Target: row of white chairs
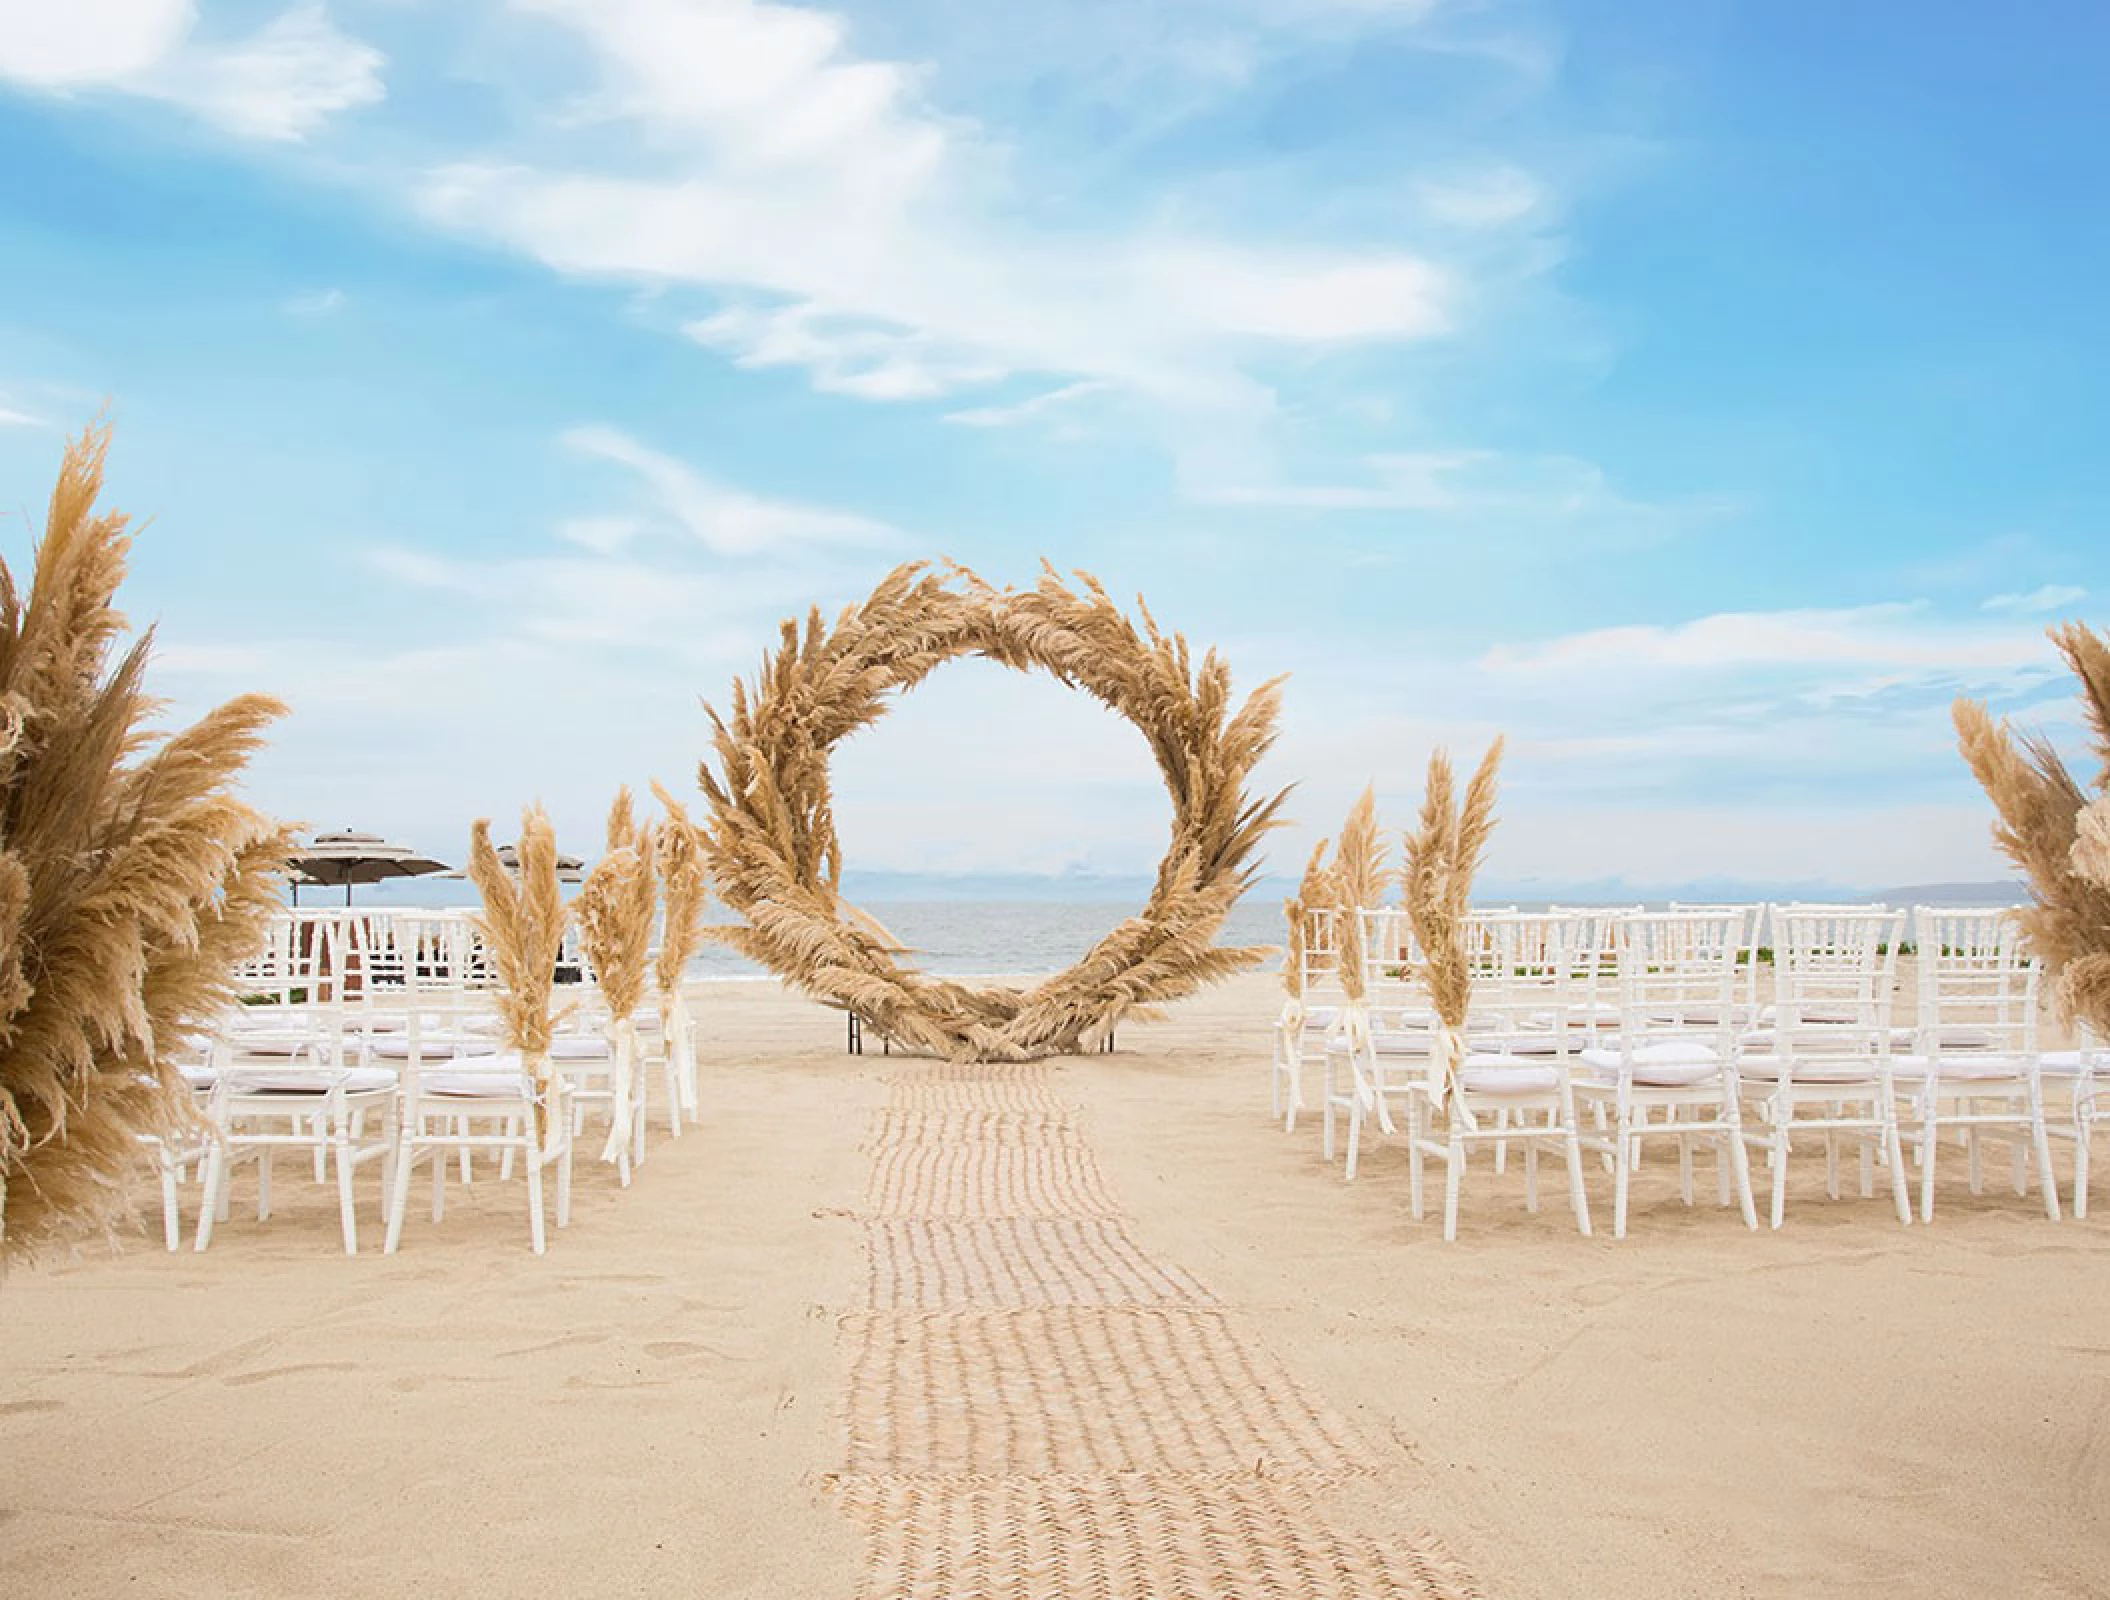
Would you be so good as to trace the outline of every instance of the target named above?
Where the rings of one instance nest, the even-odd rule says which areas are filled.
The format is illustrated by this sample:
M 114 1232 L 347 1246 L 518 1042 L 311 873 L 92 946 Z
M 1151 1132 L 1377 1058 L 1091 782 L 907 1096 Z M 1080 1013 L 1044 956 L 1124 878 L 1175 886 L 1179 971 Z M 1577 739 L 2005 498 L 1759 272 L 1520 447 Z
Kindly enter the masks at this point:
M 263 955 L 241 974 L 252 1003 L 229 1010 L 200 1058 L 183 1065 L 199 1099 L 199 1130 L 157 1144 L 166 1240 L 172 1250 L 180 1241 L 179 1184 L 191 1169 L 203 1174 L 196 1248 L 203 1250 L 228 1209 L 228 1181 L 237 1164 L 255 1167 L 260 1218 L 269 1216 L 272 1156 L 288 1147 L 310 1151 L 318 1181 L 334 1172 L 345 1249 L 357 1252 L 356 1170 L 371 1161 L 382 1165 L 387 1252 L 400 1242 L 414 1167 L 429 1164 L 434 1221 L 443 1215 L 449 1164 L 469 1183 L 478 1154 L 498 1154 L 501 1179 L 525 1173 L 533 1248 L 546 1249 L 544 1177 L 553 1174 L 558 1226 L 569 1222 L 572 1146 L 593 1111 L 604 1115 L 609 1131 L 602 1150 L 626 1188 L 644 1156 L 653 1066 L 663 1079 L 667 1127 L 679 1137 L 685 1109 L 694 1114 L 695 1062 L 690 1030 L 675 998 L 673 1038 L 662 1039 L 656 1007 L 622 1019 L 610 1016 L 591 983 L 560 986 L 557 1005 L 569 1015 L 551 1047 L 549 1081 L 538 1082 L 519 1054 L 503 1050 L 488 962 L 461 913 L 309 913 L 279 920 Z
M 1976 1191 L 1986 1144 L 2007 1144 L 2019 1192 L 2033 1170 L 2049 1218 L 2060 1216 L 2049 1143 L 2059 1137 L 2075 1146 L 2074 1212 L 2086 1215 L 2091 1127 L 2110 1113 L 2110 1060 L 2098 1049 L 2039 1049 L 2039 971 L 2003 912 L 1922 907 L 1911 914 L 1919 1002 L 1909 1021 L 1892 1015 L 1906 914 L 1884 908 L 1784 904 L 1769 908 L 1775 997 L 1762 1007 L 1757 986 L 1759 911 L 1746 907 L 1476 913 L 1466 928 L 1473 1006 L 1450 1081 L 1403 912 L 1362 911 L 1364 1000 L 1351 1005 L 1339 978 L 1337 911 L 1307 917 L 1302 992 L 1277 1021 L 1273 1105 L 1289 1128 L 1295 1125 L 1307 1058 L 1323 1060 L 1324 1155 L 1333 1159 L 1336 1122 L 1347 1120 L 1346 1171 L 1352 1178 L 1368 1125 L 1393 1134 L 1395 1110 L 1407 1123 L 1411 1201 L 1418 1218 L 1425 1160 L 1446 1166 L 1445 1237 L 1455 1237 L 1459 1187 L 1471 1150 L 1492 1145 L 1497 1171 L 1515 1147 L 1526 1164 L 1526 1203 L 1536 1210 L 1538 1157 L 1549 1149 L 1564 1158 L 1578 1228 L 1590 1231 L 1582 1152 L 1597 1152 L 1614 1171 L 1614 1235 L 1624 1236 L 1633 1173 L 1645 1140 L 1676 1141 L 1683 1198 L 1692 1203 L 1694 1150 L 1714 1150 L 1719 1197 L 1757 1225 L 1749 1158 L 1763 1154 L 1771 1181 L 1770 1222 L 1783 1222 L 1790 1156 L 1799 1141 L 1822 1140 L 1828 1193 L 1838 1195 L 1842 1155 L 1856 1155 L 1864 1194 L 1884 1171 L 1901 1221 L 1911 1217 L 1904 1147 L 1908 1130 L 1919 1171 L 1919 1217 L 1932 1220 L 1939 1143 L 1946 1134 L 1963 1142 Z

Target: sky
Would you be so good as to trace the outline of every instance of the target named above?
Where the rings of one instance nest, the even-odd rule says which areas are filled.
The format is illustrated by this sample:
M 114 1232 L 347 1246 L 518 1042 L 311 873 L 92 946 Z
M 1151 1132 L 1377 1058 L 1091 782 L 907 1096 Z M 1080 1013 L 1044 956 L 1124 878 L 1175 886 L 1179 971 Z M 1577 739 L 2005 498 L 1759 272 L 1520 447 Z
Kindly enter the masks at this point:
M 292 706 L 248 786 L 256 803 L 319 828 L 364 827 L 458 860 L 472 820 L 546 801 L 566 847 L 591 856 L 615 786 L 693 788 L 710 722 L 791 616 L 855 602 L 898 562 L 950 557 L 1002 586 L 1080 568 L 1229 662 L 1242 690 L 1287 673 L 1281 735 L 1255 787 L 1294 786 L 1270 870 L 1291 874 L 1370 782 L 1386 827 L 1411 824 L 1432 747 L 1466 762 L 1504 735 L 1504 805 L 1485 880 L 1514 892 L 1929 883 L 2002 877 L 1985 803 L 1955 753 L 1949 703 L 1968 694 L 2082 752 L 2071 685 L 2043 631 L 2110 598 L 2110 209 L 2100 204 L 2110 12 L 2092 0 L 2001 8 L 1944 0 L 1224 0 L 261 0 L 0 0 L 0 552 L 25 572 L 64 440 L 102 413 L 115 428 L 106 502 L 146 519 L 122 603 L 157 632 L 152 682 L 176 721 L 251 688 Z M 1165 845 L 1169 805 L 1140 735 L 1051 678 L 952 663 L 832 756 L 840 825 L 853 873 L 1147 874 Z

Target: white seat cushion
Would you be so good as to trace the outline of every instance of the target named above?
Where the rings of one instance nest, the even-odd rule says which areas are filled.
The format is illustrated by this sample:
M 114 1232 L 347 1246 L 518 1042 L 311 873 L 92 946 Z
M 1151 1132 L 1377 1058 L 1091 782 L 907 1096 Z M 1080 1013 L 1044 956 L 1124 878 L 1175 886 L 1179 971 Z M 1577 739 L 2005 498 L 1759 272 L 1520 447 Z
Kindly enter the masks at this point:
M 1475 1054 L 1546 1057 L 1559 1054 L 1561 1040 L 1551 1032 L 1517 1032 L 1476 1035 L 1468 1040 L 1468 1049 Z
M 1722 1060 L 1711 1047 L 1698 1041 L 1667 1040 L 1640 1046 L 1631 1053 L 1631 1078 L 1635 1084 L 1657 1087 L 1681 1087 L 1700 1083 L 1718 1075 L 1723 1069 Z M 1628 1059 L 1619 1050 L 1593 1047 L 1580 1053 L 1578 1060 L 1600 1078 L 1617 1078 Z
M 1866 1085 L 1875 1082 L 1876 1070 L 1873 1062 L 1854 1059 L 1803 1058 L 1790 1060 L 1789 1081 L 1795 1085 L 1821 1084 Z M 1738 1072 L 1747 1087 L 1760 1090 L 1778 1082 L 1781 1069 L 1781 1057 L 1771 1054 L 1747 1054 L 1739 1059 Z
M 346 1094 L 359 1095 L 394 1091 L 398 1075 L 391 1069 L 375 1067 L 296 1069 L 249 1068 L 237 1066 L 229 1068 L 224 1075 L 229 1088 L 236 1093 L 258 1093 L 320 1095 L 334 1088 L 342 1088 Z
M 314 1035 L 292 1032 L 238 1032 L 229 1035 L 226 1042 L 231 1050 L 238 1055 L 289 1058 L 305 1054 L 316 1043 Z
M 527 1092 L 517 1065 L 512 1071 L 462 1068 L 421 1073 L 418 1080 L 420 1094 L 459 1098 L 522 1099 Z
M 1935 1064 L 1921 1054 L 1893 1056 L 1892 1067 L 1894 1077 L 1918 1081 L 1927 1077 L 1931 1066 L 1937 1071 L 1940 1081 L 2016 1080 L 2027 1072 L 2029 1064 L 2024 1058 L 2010 1055 L 1978 1054 L 1942 1055 Z
M 481 1038 L 442 1035 L 419 1039 L 419 1060 L 434 1061 L 463 1057 L 483 1057 L 495 1054 L 498 1048 L 495 1041 Z M 407 1036 L 390 1036 L 371 1040 L 368 1047 L 370 1055 L 382 1060 L 407 1061 L 410 1057 L 410 1042 Z
M 593 1061 L 610 1059 L 612 1052 L 609 1043 L 604 1039 L 579 1036 L 561 1036 L 552 1040 L 549 1055 L 554 1061 Z
M 1492 1095 L 1515 1094 L 1545 1095 L 1558 1091 L 1562 1072 L 1556 1067 L 1519 1061 L 1503 1056 L 1468 1056 L 1460 1068 L 1459 1081 L 1468 1093 Z

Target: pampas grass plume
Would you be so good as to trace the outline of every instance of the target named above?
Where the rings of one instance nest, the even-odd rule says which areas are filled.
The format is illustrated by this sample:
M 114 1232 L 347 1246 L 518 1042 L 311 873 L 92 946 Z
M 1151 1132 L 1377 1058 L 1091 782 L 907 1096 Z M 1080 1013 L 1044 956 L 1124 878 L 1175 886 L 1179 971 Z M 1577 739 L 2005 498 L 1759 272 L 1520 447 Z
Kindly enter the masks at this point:
M 143 690 L 151 635 L 111 662 L 125 622 L 113 603 L 131 547 L 123 515 L 96 512 L 110 435 L 101 427 L 88 429 L 66 449 L 26 596 L 0 561 L 0 1267 L 97 1235 L 111 1236 L 130 1215 L 129 1181 L 140 1166 L 140 1137 L 176 1132 L 194 1120 L 193 1096 L 175 1063 L 234 998 L 232 968 L 260 948 L 292 845 L 291 830 L 238 801 L 234 784 L 283 706 L 262 696 L 241 696 L 173 736 L 148 730 L 157 705 Z

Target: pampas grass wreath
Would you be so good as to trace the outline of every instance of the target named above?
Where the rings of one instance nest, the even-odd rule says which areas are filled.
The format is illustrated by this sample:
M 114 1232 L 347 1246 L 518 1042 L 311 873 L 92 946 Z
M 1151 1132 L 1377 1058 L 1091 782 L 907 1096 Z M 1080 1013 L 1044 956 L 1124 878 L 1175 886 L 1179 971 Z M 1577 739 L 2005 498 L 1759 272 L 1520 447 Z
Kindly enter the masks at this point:
M 1222 921 L 1258 872 L 1253 856 L 1288 792 L 1250 800 L 1244 785 L 1276 733 L 1281 679 L 1272 680 L 1235 705 L 1228 665 L 1212 650 L 1195 663 L 1182 636 L 1163 634 L 1141 603 L 1139 628 L 1088 574 L 1072 590 L 1048 567 L 1031 591 L 998 590 L 961 567 L 900 566 L 829 628 L 818 611 L 782 624 L 782 641 L 750 686 L 734 682 L 729 716 L 712 711 L 718 768 L 699 771 L 712 816 L 706 842 L 719 895 L 747 921 L 718 936 L 808 994 L 855 1012 L 901 1047 L 959 1061 L 1021 1061 L 1100 1047 L 1119 1023 L 1257 963 L 1268 951 L 1214 945 Z M 1144 909 L 1106 934 L 1076 966 L 1031 988 L 979 987 L 936 979 L 901 965 L 898 942 L 840 895 L 842 856 L 832 813 L 828 758 L 837 741 L 880 720 L 893 698 L 953 659 L 973 656 L 1048 673 L 1120 713 L 1145 736 L 1173 801 L 1171 841 Z

